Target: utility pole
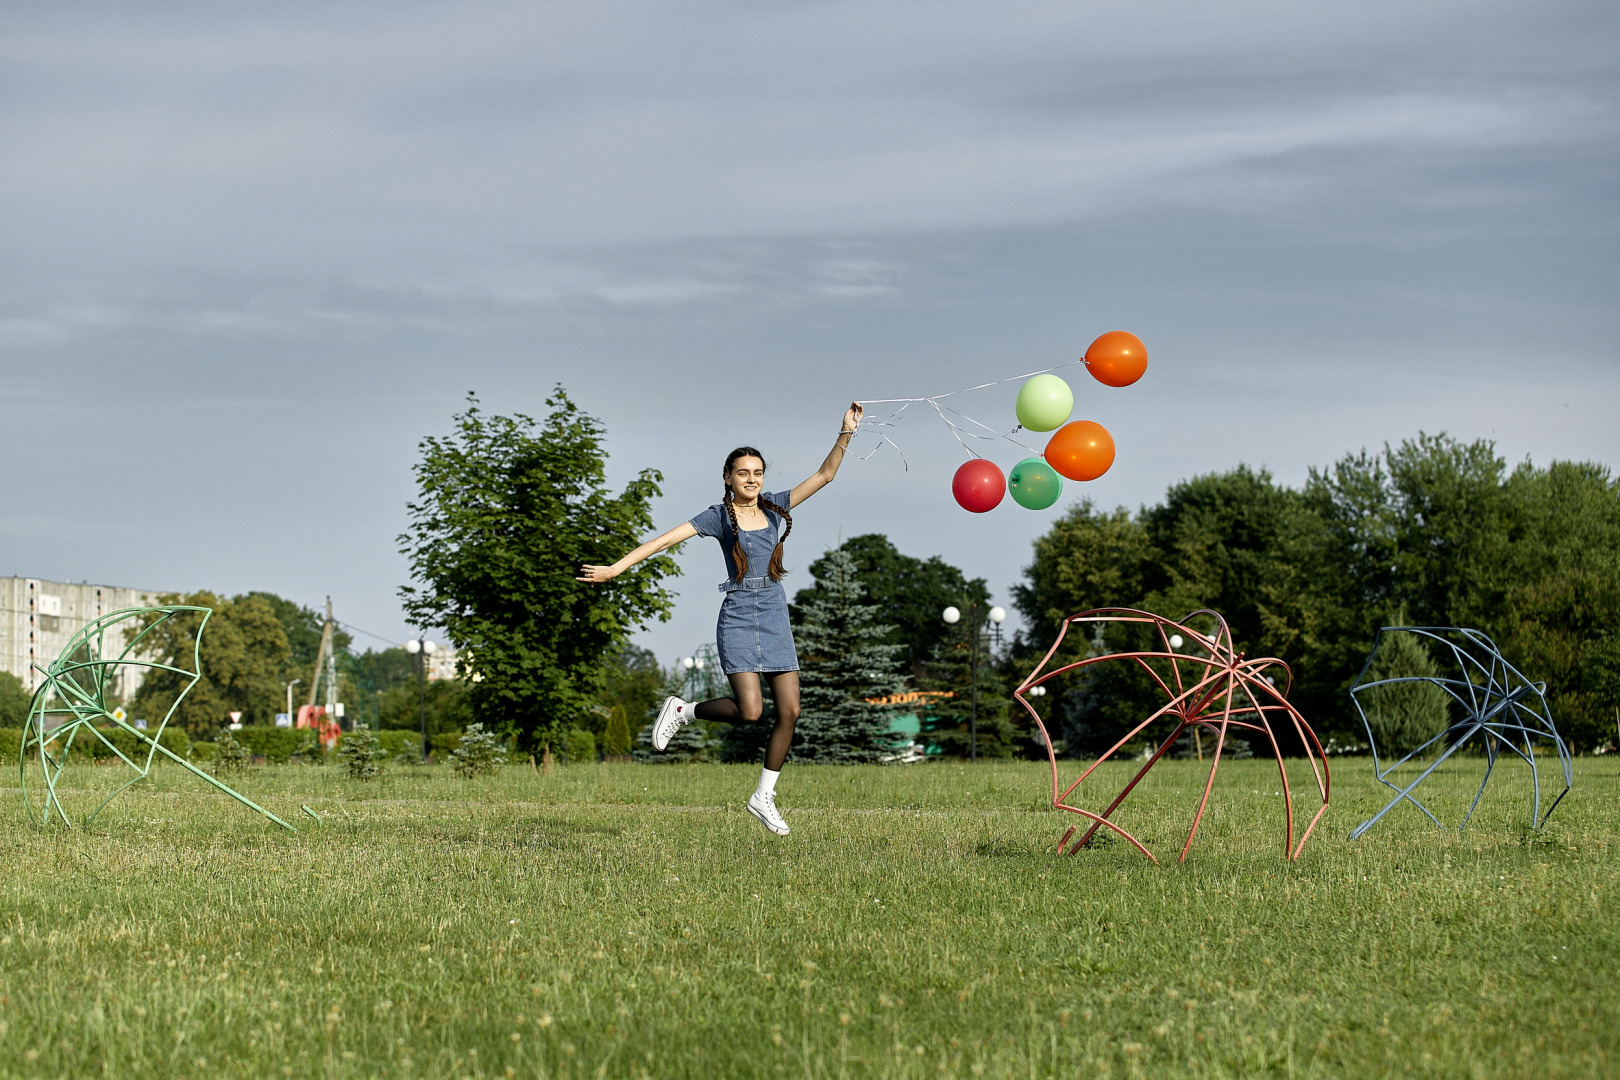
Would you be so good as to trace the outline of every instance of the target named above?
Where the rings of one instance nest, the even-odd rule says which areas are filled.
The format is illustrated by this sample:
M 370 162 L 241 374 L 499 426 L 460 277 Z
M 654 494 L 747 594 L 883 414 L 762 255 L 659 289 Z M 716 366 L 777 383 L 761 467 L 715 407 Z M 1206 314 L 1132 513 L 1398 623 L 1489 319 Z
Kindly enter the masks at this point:
M 329 596 L 326 603 L 326 617 L 309 687 L 308 705 L 312 707 L 316 704 L 317 691 L 332 644 L 333 631 L 332 606 Z M 333 691 L 329 691 L 330 697 Z

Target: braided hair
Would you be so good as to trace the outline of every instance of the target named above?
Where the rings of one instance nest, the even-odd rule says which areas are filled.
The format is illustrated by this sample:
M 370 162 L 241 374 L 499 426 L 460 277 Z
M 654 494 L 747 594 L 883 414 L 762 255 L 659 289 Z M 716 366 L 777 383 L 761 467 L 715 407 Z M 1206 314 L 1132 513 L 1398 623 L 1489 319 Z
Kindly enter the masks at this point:
M 772 554 L 767 571 L 772 580 L 781 580 L 786 574 L 783 564 L 783 546 L 794 524 L 788 509 L 771 502 L 762 493 L 757 500 L 761 509 L 776 513 L 785 523 L 785 527 Z M 736 573 L 735 580 L 740 581 L 747 576 L 749 561 L 741 543 L 741 534 L 734 506 L 734 494 L 729 482 L 726 486 L 723 502 L 734 537 L 732 552 Z M 753 456 L 764 462 L 763 454 L 753 447 L 744 446 L 734 449 L 727 457 L 723 473 L 729 476 L 736 461 L 743 456 Z

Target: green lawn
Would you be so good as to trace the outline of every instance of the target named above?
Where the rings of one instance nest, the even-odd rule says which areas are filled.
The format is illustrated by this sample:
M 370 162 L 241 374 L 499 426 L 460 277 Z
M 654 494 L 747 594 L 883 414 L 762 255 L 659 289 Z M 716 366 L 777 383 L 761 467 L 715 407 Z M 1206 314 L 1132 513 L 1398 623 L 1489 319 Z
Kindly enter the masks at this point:
M 9 871 L 0 900 L 0 1076 L 790 1077 L 1393 1076 L 1610 1076 L 1620 1041 L 1615 759 L 1580 760 L 1575 790 L 1540 834 L 1524 829 L 1524 769 L 1504 766 L 1466 834 L 1440 832 L 1407 808 L 1352 845 L 1346 833 L 1383 802 L 1365 758 L 1336 761 L 1334 804 L 1299 863 L 1283 861 L 1275 769 L 1254 761 L 1224 765 L 1212 812 L 1186 864 L 1173 862 L 1201 778 L 1195 762 L 1166 762 L 1126 807 L 1125 820 L 1165 861 L 1153 867 L 1120 841 L 1064 859 L 1049 853 L 1071 818 L 1048 808 L 1045 764 L 789 767 L 778 791 L 794 834 L 771 837 L 740 809 L 757 770 L 730 766 L 572 766 L 541 777 L 524 765 L 489 780 L 465 782 L 441 768 L 400 768 L 365 786 L 323 767 L 256 768 L 239 786 L 301 829 L 289 835 L 172 767 L 125 794 L 86 832 L 30 824 L 14 789 L 0 811 Z M 1440 802 L 1459 812 L 1482 765 L 1475 759 L 1437 775 Z M 64 783 L 86 788 L 114 776 L 110 768 L 83 766 Z

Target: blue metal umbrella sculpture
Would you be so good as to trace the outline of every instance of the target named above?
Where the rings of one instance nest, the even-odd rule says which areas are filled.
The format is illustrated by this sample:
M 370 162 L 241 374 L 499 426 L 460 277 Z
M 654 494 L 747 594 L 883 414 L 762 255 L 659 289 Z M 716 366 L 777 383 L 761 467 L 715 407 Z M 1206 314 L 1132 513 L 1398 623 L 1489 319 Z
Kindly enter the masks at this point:
M 1505 660 L 1492 640 L 1479 630 L 1461 628 L 1388 626 L 1381 628 L 1367 661 L 1350 691 L 1367 732 L 1378 779 L 1398 793 L 1378 813 L 1355 828 L 1349 839 L 1358 839 L 1402 800 L 1412 803 L 1440 828 L 1445 826 L 1412 792 L 1439 766 L 1478 736 L 1486 758 L 1485 775 L 1458 829 L 1465 827 L 1483 794 L 1499 756 L 1511 753 L 1530 765 L 1533 792 L 1531 828 L 1539 829 L 1573 785 L 1571 751 L 1556 729 L 1545 701 L 1545 683 L 1532 682 Z M 1463 717 L 1392 763 L 1381 761 L 1368 710 L 1378 711 L 1375 688 L 1418 682 L 1435 685 L 1455 703 L 1452 713 Z M 1418 635 L 1439 664 L 1439 674 L 1370 678 L 1380 651 L 1395 634 Z M 1540 775 L 1535 748 L 1537 743 L 1556 751 L 1563 778 L 1563 789 L 1542 814 Z M 1403 787 L 1390 780 L 1391 774 L 1437 745 L 1445 746 L 1438 757 Z M 1442 659 L 1450 656 L 1450 669 Z

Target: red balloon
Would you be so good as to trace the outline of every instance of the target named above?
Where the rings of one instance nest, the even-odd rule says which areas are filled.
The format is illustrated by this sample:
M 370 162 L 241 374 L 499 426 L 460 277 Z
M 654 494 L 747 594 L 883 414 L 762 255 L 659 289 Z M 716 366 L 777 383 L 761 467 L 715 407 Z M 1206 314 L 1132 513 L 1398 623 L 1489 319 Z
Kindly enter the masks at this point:
M 1091 421 L 1076 421 L 1065 425 L 1052 435 L 1043 456 L 1056 471 L 1068 479 L 1079 481 L 1089 481 L 1101 476 L 1111 467 L 1115 457 L 1115 445 L 1110 433 L 1101 425 Z
M 965 509 L 974 513 L 984 513 L 994 509 L 1006 494 L 1006 482 L 1002 472 L 994 463 L 982 458 L 977 458 L 964 463 L 953 476 L 952 490 L 955 500 Z
M 1098 337 L 1087 349 L 1084 359 L 1091 374 L 1103 384 L 1115 387 L 1127 386 L 1138 380 L 1146 370 L 1148 358 L 1144 344 L 1133 334 L 1123 331 L 1110 331 Z

